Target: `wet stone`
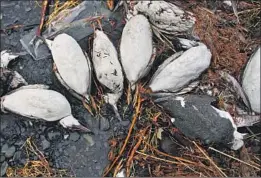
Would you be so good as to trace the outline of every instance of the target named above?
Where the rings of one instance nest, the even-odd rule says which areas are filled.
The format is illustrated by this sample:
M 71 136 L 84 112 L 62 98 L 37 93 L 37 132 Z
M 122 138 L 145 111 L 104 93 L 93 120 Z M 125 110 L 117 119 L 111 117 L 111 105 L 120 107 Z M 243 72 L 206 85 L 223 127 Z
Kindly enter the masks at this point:
M 74 133 L 70 133 L 69 140 L 74 141 L 78 141 L 80 137 L 80 135 L 76 132 L 72 132 Z
M 18 147 L 23 145 L 25 141 L 21 140 L 16 140 L 18 141 L 13 144 L 17 146 L 18 146 Z
M 47 136 L 48 134 L 48 140 L 51 141 L 59 139 L 61 137 L 61 133 L 58 131 L 50 131 L 52 132 L 48 132 Z
M 2 163 L 1 166 L 1 171 L 0 175 L 1 177 L 4 176 L 8 167 L 8 163 L 6 161 Z
M 5 153 L 4 154 L 8 151 L 8 145 L 6 144 L 4 144 L 1 149 L 1 153 Z
M 129 126 L 130 122 L 129 120 L 124 120 L 126 121 L 121 121 L 120 124 L 125 127 Z
M 21 151 L 17 151 L 17 153 L 16 151 L 13 157 L 13 161 L 15 161 L 15 162 L 20 160 L 21 156 Z
M 42 141 L 42 146 L 43 150 L 45 150 L 49 148 L 50 146 L 50 142 L 48 141 L 44 138 Z
M 104 117 L 101 117 L 100 120 L 100 128 L 102 131 L 106 131 L 110 129 L 110 124 L 108 119 Z
M 0 157 L 0 161 L 1 163 L 5 161 L 5 156 L 1 155 Z
M 33 9 L 29 7 L 28 7 L 24 10 L 27 12 L 31 11 Z
M 15 7 L 15 9 L 19 9 L 20 7 L 20 5 L 16 4 Z

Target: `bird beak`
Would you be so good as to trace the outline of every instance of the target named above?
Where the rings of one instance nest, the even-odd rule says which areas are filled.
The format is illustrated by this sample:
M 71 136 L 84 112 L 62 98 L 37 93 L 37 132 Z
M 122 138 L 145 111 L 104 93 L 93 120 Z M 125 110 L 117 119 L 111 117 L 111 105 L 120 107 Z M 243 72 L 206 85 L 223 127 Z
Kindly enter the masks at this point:
M 74 125 L 70 128 L 73 130 L 76 130 L 81 131 L 86 133 L 90 133 L 93 134 L 93 132 L 89 129 L 86 127 L 82 125 Z

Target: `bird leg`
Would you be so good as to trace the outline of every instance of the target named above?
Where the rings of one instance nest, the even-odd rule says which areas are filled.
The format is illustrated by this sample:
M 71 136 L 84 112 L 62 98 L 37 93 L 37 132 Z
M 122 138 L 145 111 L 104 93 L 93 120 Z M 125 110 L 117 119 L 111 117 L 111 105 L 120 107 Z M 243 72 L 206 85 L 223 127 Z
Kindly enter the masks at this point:
M 129 83 L 127 91 L 127 103 L 129 106 L 132 99 L 131 92 L 131 84 Z
M 92 108 L 94 108 L 96 115 L 98 112 L 97 105 L 93 97 L 91 96 L 90 96 Z
M 84 97 L 82 101 L 84 107 L 85 107 L 92 116 L 94 116 L 94 115 L 90 106 L 86 103 Z

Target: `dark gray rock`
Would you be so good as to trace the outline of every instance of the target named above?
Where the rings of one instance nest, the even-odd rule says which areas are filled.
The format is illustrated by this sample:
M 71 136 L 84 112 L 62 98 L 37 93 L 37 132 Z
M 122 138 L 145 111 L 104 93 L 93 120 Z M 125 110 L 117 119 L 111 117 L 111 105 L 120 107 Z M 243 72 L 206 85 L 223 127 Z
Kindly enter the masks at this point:
M 24 10 L 27 12 L 31 11 L 33 9 L 30 7 L 28 7 Z
M 125 127 L 129 126 L 130 122 L 129 120 L 123 120 L 125 121 L 121 121 L 120 124 Z
M 5 156 L 3 155 L 0 156 L 0 161 L 1 163 L 5 161 Z
M 108 119 L 104 117 L 101 117 L 100 120 L 100 128 L 102 131 L 106 131 L 110 129 L 110 124 Z
M 72 132 L 74 133 L 70 133 L 69 140 L 74 141 L 75 141 L 79 140 L 80 136 L 77 132 Z
M 51 141 L 59 139 L 61 137 L 61 133 L 58 131 L 50 131 L 52 132 L 48 132 L 47 136 L 48 134 L 48 140 Z
M 5 175 L 6 173 L 6 171 L 8 167 L 8 163 L 6 161 L 2 163 L 1 166 L 1 171 L 0 175 L 1 177 Z
M 9 147 L 7 151 L 5 153 L 5 157 L 7 158 L 11 158 L 14 154 L 16 150 L 17 149 L 13 146 L 12 146 L 10 147 Z
M 13 161 L 17 162 L 18 161 L 20 160 L 21 156 L 21 151 L 17 151 L 17 153 L 16 151 L 13 157 Z
M 1 149 L 1 153 L 5 153 L 4 154 L 8 151 L 9 146 L 8 148 L 8 144 L 4 144 Z
M 49 148 L 50 146 L 50 142 L 48 141 L 44 138 L 42 141 L 42 146 L 43 150 L 45 150 Z

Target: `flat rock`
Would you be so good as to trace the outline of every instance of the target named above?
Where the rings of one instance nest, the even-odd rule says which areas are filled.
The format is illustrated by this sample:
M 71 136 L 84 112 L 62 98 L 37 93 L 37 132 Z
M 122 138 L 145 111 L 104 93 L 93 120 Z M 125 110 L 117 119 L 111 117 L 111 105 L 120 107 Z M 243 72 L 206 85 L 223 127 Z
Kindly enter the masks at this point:
M 5 153 L 5 157 L 7 158 L 11 158 L 14 154 L 16 150 L 17 149 L 13 146 L 12 146 L 10 147 L 9 147 L 7 151 Z
M 50 142 L 45 139 L 43 139 L 42 142 L 42 146 L 43 150 L 45 150 L 49 148 L 50 146 Z
M 0 157 L 0 161 L 1 163 L 5 161 L 5 156 L 1 155 Z
M 258 113 L 260 113 L 260 46 L 253 54 L 250 58 L 248 63 L 244 71 L 244 73 L 242 79 L 242 86 L 245 92 L 248 97 L 252 110 Z
M 8 163 L 6 161 L 2 163 L 1 166 L 1 171 L 0 175 L 1 177 L 4 176 L 8 167 Z
M 110 129 L 110 124 L 108 119 L 104 117 L 101 117 L 100 120 L 100 128 L 102 131 L 106 131 Z
M 16 150 L 14 146 L 9 147 L 7 144 L 4 144 L 2 148 L 1 149 L 1 153 L 3 153 L 4 154 L 6 158 L 11 158 L 14 154 Z

